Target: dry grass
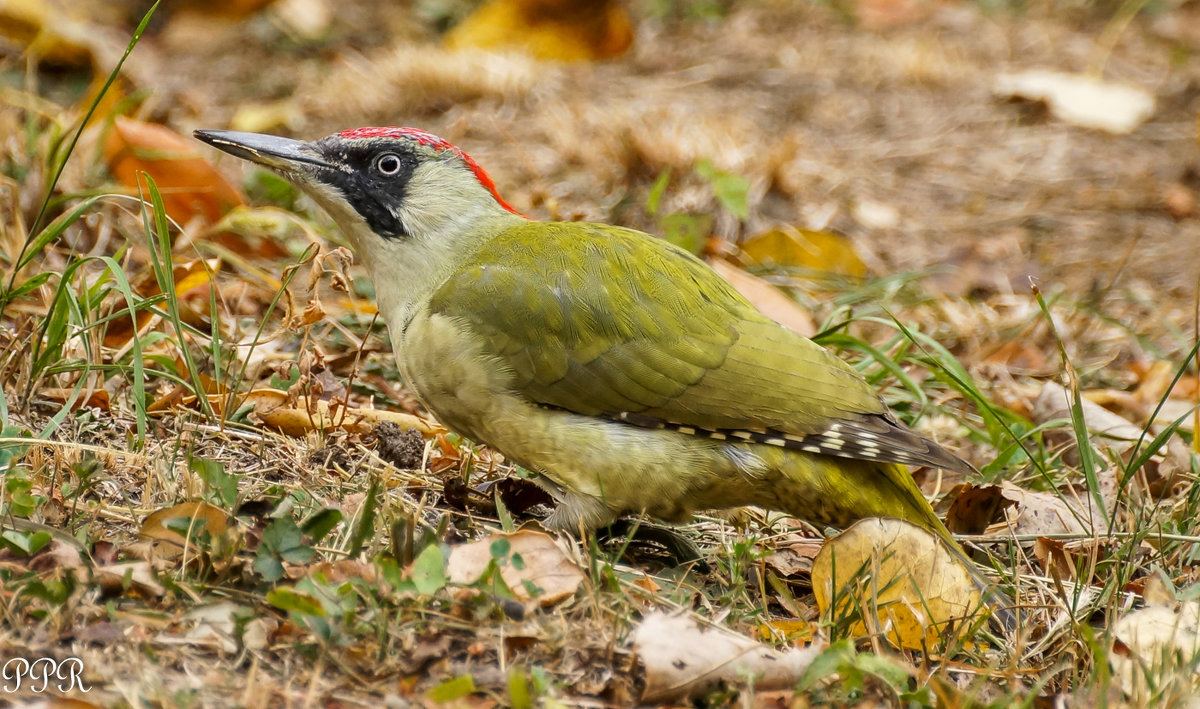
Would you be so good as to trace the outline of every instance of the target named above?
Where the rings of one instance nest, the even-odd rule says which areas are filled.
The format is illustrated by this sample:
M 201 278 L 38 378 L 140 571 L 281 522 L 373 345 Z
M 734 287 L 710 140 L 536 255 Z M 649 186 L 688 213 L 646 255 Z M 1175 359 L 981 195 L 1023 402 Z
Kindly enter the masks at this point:
M 1106 53 L 1098 43 L 1106 17 L 1054 7 L 990 15 L 973 6 L 941 6 L 911 25 L 873 31 L 847 24 L 831 9 L 788 2 L 739 3 L 717 21 L 660 22 L 645 14 L 632 54 L 607 64 L 550 66 L 515 57 L 487 61 L 421 48 L 431 31 L 407 11 L 354 3 L 335 20 L 329 43 L 298 51 L 275 9 L 188 42 L 186 17 L 170 18 L 131 55 L 131 74 L 149 94 L 137 112 L 181 130 L 223 127 L 248 103 L 284 105 L 288 131 L 309 137 L 364 123 L 420 124 L 470 151 L 517 207 L 538 218 L 584 218 L 657 229 L 646 194 L 664 170 L 673 173 L 660 212 L 710 213 L 727 243 L 781 224 L 846 232 L 877 277 L 833 286 L 792 274 L 771 274 L 827 326 L 851 320 L 847 351 L 905 419 L 975 462 L 988 482 L 1007 481 L 1063 502 L 1102 483 L 1111 528 L 1059 536 L 1057 552 L 997 529 L 969 538 L 994 557 L 1027 613 L 1019 635 L 1005 643 L 971 645 L 948 658 L 891 650 L 877 638 L 856 647 L 882 664 L 837 664 L 842 682 L 819 682 L 796 695 L 736 687 L 707 696 L 707 704 L 1009 703 L 1043 701 L 1184 703 L 1197 658 L 1164 659 L 1130 698 L 1109 683 L 1111 657 L 1130 655 L 1128 637 L 1113 644 L 1118 621 L 1146 603 L 1195 602 L 1198 493 L 1193 428 L 1186 422 L 1144 466 L 1104 454 L 1089 477 L 1069 420 L 1039 429 L 1038 394 L 1064 371 L 1060 345 L 1086 393 L 1139 428 L 1181 416 L 1195 401 L 1195 303 L 1199 265 L 1196 213 L 1168 213 L 1166 196 L 1196 189 L 1193 89 L 1200 64 L 1164 45 L 1195 46 L 1139 16 Z M 819 623 L 806 570 L 783 569 L 781 558 L 815 530 L 752 510 L 732 519 L 706 517 L 674 530 L 711 568 L 682 567 L 664 546 L 567 540 L 571 558 L 589 577 L 575 597 L 546 610 L 454 586 L 414 593 L 404 570 L 430 543 L 454 546 L 502 528 L 530 489 L 500 457 L 451 435 L 430 436 L 414 461 L 385 460 L 387 432 L 336 429 L 287 435 L 266 429 L 258 413 L 189 397 L 196 389 L 241 393 L 265 384 L 355 407 L 422 413 L 401 385 L 359 272 L 341 289 L 338 264 L 305 251 L 328 226 L 322 215 L 263 208 L 233 218 L 228 240 L 188 224 L 169 255 L 150 247 L 156 214 L 129 198 L 102 197 L 7 284 L 77 268 L 61 288 L 58 274 L 4 307 L 0 357 L 4 388 L 5 544 L 0 553 L 0 647 L 5 657 L 80 657 L 99 705 L 273 706 L 429 703 L 445 682 L 469 676 L 476 692 L 457 697 L 459 705 L 516 704 L 520 686 L 549 705 L 626 706 L 641 695 L 630 635 L 645 612 L 685 609 L 742 633 L 787 643 L 780 621 L 813 621 L 808 630 L 840 640 L 846 623 Z M 0 247 L 10 269 L 37 214 L 56 144 L 81 114 L 46 72 L 0 107 Z M 1117 138 L 1072 128 L 989 94 L 997 70 L 1041 66 L 1084 71 L 1099 65 L 1158 94 L 1160 113 L 1135 135 Z M 230 513 L 230 530 L 173 555 L 137 534 L 151 512 L 199 499 Z M 115 191 L 98 160 L 102 127 L 87 131 L 62 176 L 52 218 L 91 190 Z M 722 209 L 694 165 L 699 157 L 749 179 L 751 211 L 744 223 Z M 208 287 L 157 299 L 154 271 L 219 261 Z M 296 557 L 281 556 L 284 578 L 266 582 L 257 564 L 284 523 L 306 530 Z M 925 492 L 946 508 L 963 482 L 920 470 Z M 126 297 L 151 314 L 136 337 L 104 338 L 128 323 Z M 146 414 L 135 405 L 136 360 L 144 363 L 146 401 L 177 403 Z M 314 301 L 324 315 L 301 327 L 287 322 Z M 891 318 L 930 339 L 925 352 L 899 333 Z M 317 541 L 309 523 L 335 513 L 339 522 Z M 268 255 L 255 244 L 266 229 L 284 249 Z M 958 362 L 970 380 L 958 387 L 944 372 Z M 919 389 L 906 388 L 883 364 L 901 368 Z M 855 342 L 879 347 L 886 362 L 862 355 Z M 1043 308 L 1028 288 L 1032 277 L 1048 295 Z M 11 57 L 0 68 L 10 78 L 25 68 Z M 36 555 L 19 551 L 46 534 Z M 1026 444 L 1021 453 L 1000 421 Z

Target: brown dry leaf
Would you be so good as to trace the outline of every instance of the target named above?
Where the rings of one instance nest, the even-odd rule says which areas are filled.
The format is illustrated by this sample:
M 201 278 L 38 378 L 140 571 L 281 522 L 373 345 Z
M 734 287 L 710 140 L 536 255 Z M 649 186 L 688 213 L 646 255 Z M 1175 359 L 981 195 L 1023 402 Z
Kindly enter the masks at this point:
M 1055 570 L 1061 579 L 1072 579 L 1086 583 L 1096 582 L 1103 584 L 1107 579 L 1097 577 L 1096 571 L 1103 569 L 1099 565 L 1102 560 L 1111 559 L 1124 542 L 1108 537 L 1061 540 L 1054 540 L 1042 537 L 1036 540 L 1033 546 L 1033 553 L 1047 570 Z M 1140 567 L 1156 555 L 1156 550 L 1144 540 L 1132 550 L 1120 549 L 1120 555 L 1124 562 L 1134 567 Z M 1078 578 L 1077 569 L 1082 570 L 1086 577 Z
M 878 630 L 892 643 L 902 648 L 924 650 L 938 645 L 943 632 L 972 615 L 980 606 L 980 595 L 968 571 L 947 549 L 944 543 L 925 530 L 900 519 L 863 519 L 829 541 L 813 562 L 812 579 L 815 598 L 823 613 L 831 612 L 832 599 L 840 594 L 841 604 L 833 613 L 850 613 L 849 602 L 864 607 L 867 620 L 879 619 Z M 856 621 L 850 630 L 853 635 L 864 636 L 870 633 L 862 621 Z M 854 581 L 861 571 L 869 578 L 865 589 Z
M 156 549 L 161 556 L 169 558 L 181 554 L 186 546 L 196 543 L 189 538 L 207 532 L 213 539 L 224 535 L 228 529 L 227 516 L 224 510 L 204 502 L 185 502 L 152 513 L 145 519 L 139 532 L 141 538 L 158 542 Z M 187 535 L 183 534 L 176 529 L 187 529 Z
M 541 59 L 564 61 L 586 61 L 615 57 L 625 52 L 633 42 L 633 29 L 630 15 L 618 0 L 491 0 L 477 9 L 444 36 L 444 45 L 452 49 L 474 48 L 491 50 L 506 49 L 517 50 Z
M 250 614 L 248 609 L 227 600 L 191 608 L 180 618 L 185 629 L 173 627 L 158 634 L 154 639 L 157 644 L 168 646 L 187 646 L 211 652 L 230 654 L 238 651 L 237 637 L 239 620 Z
M 74 401 L 75 409 L 96 408 L 106 412 L 110 411 L 110 402 L 109 391 L 102 389 L 96 389 L 89 391 L 85 389 L 78 393 L 86 395 Z M 47 388 L 40 391 L 41 396 L 48 400 L 64 404 L 76 394 L 74 388 Z
M 815 335 L 816 328 L 811 316 L 793 300 L 777 287 L 723 259 L 713 259 L 709 265 L 742 295 L 766 315 L 785 327 L 805 336 Z
M 541 606 L 548 607 L 574 594 L 586 576 L 564 553 L 552 537 L 544 533 L 527 530 L 520 530 L 508 535 L 497 534 L 482 540 L 454 547 L 451 551 L 446 570 L 448 579 L 454 583 L 468 585 L 478 580 L 493 559 L 491 550 L 493 542 L 503 539 L 509 542 L 510 552 L 506 563 L 500 566 L 500 573 L 505 583 L 520 601 L 534 600 L 525 582 L 531 583 L 542 591 L 535 598 Z M 518 564 L 513 561 L 518 554 L 521 560 Z
M 195 142 L 176 133 L 165 126 L 117 117 L 105 147 L 105 158 L 111 172 L 122 184 L 136 190 L 138 186 L 138 172 L 145 171 L 153 177 L 161 193 L 167 214 L 179 224 L 186 224 L 198 215 L 208 223 L 214 223 L 229 210 L 245 203 L 240 194 L 203 156 Z
M 790 577 L 811 572 L 813 561 L 825 543 L 821 540 L 815 539 L 804 539 L 804 540 L 778 547 L 772 554 L 764 559 L 764 564 L 774 570 L 783 577 Z
M 1054 493 L 1025 490 L 1007 481 L 1003 481 L 999 487 L 1003 497 L 1010 503 L 1006 510 L 1006 521 L 1001 525 L 1017 535 L 1023 535 L 1088 534 L 1091 520 L 1100 521 L 1099 516 L 1093 517 L 1083 510 L 1091 505 L 1080 500 L 1078 506 L 1072 505 Z
M 750 677 L 756 690 L 784 689 L 794 686 L 823 648 L 819 645 L 781 652 L 720 627 L 702 626 L 689 616 L 654 612 L 646 616 L 635 632 L 633 646 L 645 669 L 645 687 L 641 700 L 646 703 L 665 702 L 702 694 L 725 682 L 735 685 L 745 684 Z
M 847 237 L 830 232 L 799 229 L 788 227 L 769 231 L 750 238 L 741 245 L 741 252 L 756 264 L 768 267 L 800 268 L 855 277 L 866 276 L 867 268 L 855 251 L 851 242 Z
M 1076 580 L 1075 565 L 1066 550 L 1064 541 L 1040 537 L 1035 541 L 1033 549 L 1034 554 L 1039 560 L 1045 570 L 1053 576 L 1062 579 Z
M 1174 588 L 1161 569 L 1156 569 L 1142 579 L 1142 587 L 1140 593 L 1147 605 L 1169 605 L 1177 602 L 1177 595 Z
M 173 277 L 181 321 L 207 331 L 209 327 L 207 316 L 201 311 L 207 311 L 209 304 L 209 287 L 212 281 L 212 275 L 222 267 L 220 259 L 198 259 L 176 264 L 173 268 Z M 103 343 L 107 347 L 118 349 L 127 346 L 134 334 L 133 324 L 127 314 L 110 322 L 104 333 Z M 157 281 L 152 273 L 146 272 L 131 284 L 138 295 L 149 298 L 162 294 Z M 153 319 L 154 313 L 144 309 L 137 312 L 136 325 L 139 332 Z
M 308 397 L 298 397 L 293 401 L 287 392 L 273 389 L 258 389 L 248 393 L 238 406 L 248 403 L 253 405 L 257 416 L 267 425 L 289 436 L 301 437 L 314 430 L 330 431 L 339 428 L 355 433 L 365 433 L 384 422 L 394 423 L 402 429 L 416 429 L 426 436 L 432 436 L 445 431 L 439 424 L 405 413 L 373 409 L 349 408 L 323 401 L 309 402 Z M 224 406 L 224 397 L 209 397 L 214 406 Z
M 952 532 L 966 534 L 982 534 L 998 517 L 1003 510 L 1015 502 L 1004 496 L 1001 487 L 994 485 L 975 486 L 969 483 L 965 483 L 952 492 L 953 500 L 947 513 L 945 522 L 948 529 Z

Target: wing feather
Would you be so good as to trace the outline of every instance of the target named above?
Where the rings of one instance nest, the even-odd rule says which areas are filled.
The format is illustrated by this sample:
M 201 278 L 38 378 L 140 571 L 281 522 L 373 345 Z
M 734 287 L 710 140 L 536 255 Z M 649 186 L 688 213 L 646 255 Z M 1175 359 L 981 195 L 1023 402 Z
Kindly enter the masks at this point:
M 603 225 L 572 223 L 568 225 L 531 222 L 514 228 L 485 245 L 475 261 L 484 265 L 457 272 L 433 295 L 432 312 L 456 318 L 470 328 L 512 373 L 512 387 L 533 403 L 632 423 L 717 432 L 754 431 L 756 440 L 851 457 L 900 462 L 934 462 L 943 466 L 957 458 L 894 422 L 879 397 L 854 370 L 820 346 L 766 318 L 705 264 L 686 252 L 642 233 Z

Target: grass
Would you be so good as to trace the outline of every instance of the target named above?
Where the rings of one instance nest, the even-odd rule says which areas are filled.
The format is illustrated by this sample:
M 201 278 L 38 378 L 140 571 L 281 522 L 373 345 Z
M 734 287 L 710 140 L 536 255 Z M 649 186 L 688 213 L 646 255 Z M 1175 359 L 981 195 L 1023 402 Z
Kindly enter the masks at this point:
M 807 573 L 782 571 L 773 557 L 805 537 L 793 522 L 751 511 L 736 523 L 704 516 L 675 531 L 712 566 L 707 574 L 660 553 L 654 564 L 632 561 L 635 532 L 607 543 L 591 538 L 569 545 L 589 581 L 575 597 L 547 611 L 530 607 L 502 579 L 500 567 L 524 562 L 496 543 L 480 581 L 450 582 L 446 560 L 465 541 L 512 529 L 520 519 L 500 491 L 453 501 L 444 481 L 465 480 L 477 489 L 518 472 L 486 451 L 447 434 L 427 441 L 420 464 L 404 471 L 381 459 L 370 433 L 315 429 L 298 438 L 264 430 L 239 403 L 244 392 L 273 380 L 259 356 L 281 365 L 274 384 L 337 393 L 362 408 L 375 396 L 405 406 L 381 331 L 350 294 L 323 319 L 290 331 L 296 276 L 308 265 L 327 305 L 342 297 L 307 244 L 290 265 L 266 263 L 207 244 L 205 252 L 184 252 L 152 179 L 138 196 L 55 192 L 99 97 L 71 130 L 26 115 L 31 153 L 8 157 L 16 175 L 52 174 L 25 243 L 5 259 L 10 272 L 0 306 L 7 333 L 3 348 L 1 547 L 0 636 L 7 645 L 53 656 L 78 649 L 109 701 L 191 705 L 214 702 L 212 682 L 190 679 L 215 663 L 247 706 L 323 698 L 367 703 L 392 693 L 460 704 L 487 699 L 512 706 L 563 705 L 587 696 L 620 705 L 638 697 L 629 637 L 649 609 L 681 610 L 782 646 L 790 642 L 781 622 L 815 619 Z M 1192 410 L 1157 429 L 1150 427 L 1169 400 L 1163 392 L 1142 420 L 1139 440 L 1119 456 L 1094 443 L 1085 418 L 1085 393 L 1113 387 L 1111 369 L 1086 363 L 1099 342 L 1123 339 L 1122 352 L 1169 365 L 1171 386 L 1197 370 L 1195 334 L 1140 332 L 1121 311 L 1137 312 L 1147 304 L 1123 293 L 1080 303 L 1063 294 L 1021 296 L 1013 312 L 931 296 L 915 274 L 841 285 L 838 294 L 798 292 L 824 321 L 820 340 L 852 361 L 905 421 L 969 451 L 986 481 L 1049 494 L 1083 529 L 1071 534 L 984 533 L 970 539 L 991 556 L 1000 582 L 1022 605 L 1024 622 L 1012 643 L 990 643 L 984 632 L 930 654 L 894 650 L 879 637 L 852 638 L 849 628 L 869 607 L 804 625 L 830 642 L 796 687 L 811 703 L 852 704 L 874 699 L 905 705 L 1031 705 L 1041 697 L 1068 695 L 1085 704 L 1110 701 L 1110 658 L 1130 651 L 1114 639 L 1118 622 L 1140 604 L 1139 585 L 1164 576 L 1171 596 L 1193 603 L 1200 592 L 1191 573 L 1200 544 L 1193 522 L 1200 510 Z M 989 367 L 984 354 L 996 340 L 1020 336 L 1030 349 L 1056 355 L 1071 394 L 1066 416 L 1039 421 L 1028 407 L 1029 389 L 1050 376 L 1016 377 Z M 1182 701 L 1191 691 L 1198 655 L 1167 653 L 1141 665 L 1137 697 L 1162 706 Z M 1170 445 L 1192 451 L 1176 475 L 1180 492 L 1152 493 L 1147 466 Z M 748 681 L 698 699 L 709 706 L 750 700 L 759 692 Z M 199 260 L 205 292 L 199 298 L 180 292 L 176 269 Z M 100 220 L 121 235 L 104 253 L 94 253 L 86 218 Z M 231 295 L 250 281 L 257 312 L 249 318 Z M 132 699 L 118 697 L 109 679 L 142 676 Z M 1047 541 L 1061 563 L 1043 564 L 1028 542 Z M 155 513 L 166 538 L 140 538 Z M 107 405 L 80 406 L 101 390 L 112 398 Z M 279 211 L 262 206 L 249 214 L 267 220 Z M 308 235 L 321 228 L 296 215 Z M 105 344 L 120 326 L 131 334 Z

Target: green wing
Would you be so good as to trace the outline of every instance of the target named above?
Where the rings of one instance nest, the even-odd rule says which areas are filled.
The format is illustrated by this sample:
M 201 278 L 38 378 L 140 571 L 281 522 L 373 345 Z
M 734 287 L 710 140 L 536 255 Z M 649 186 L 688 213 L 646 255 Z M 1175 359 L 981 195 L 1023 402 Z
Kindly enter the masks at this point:
M 433 296 L 430 312 L 454 318 L 472 329 L 499 364 L 513 373 L 515 389 L 534 403 L 638 424 L 693 428 L 830 454 L 903 462 L 928 462 L 912 452 L 945 451 L 893 423 L 877 395 L 859 375 L 823 348 L 766 318 L 704 263 L 680 249 L 639 232 L 599 224 L 530 222 L 509 230 L 485 245 L 471 266 L 452 277 Z
M 514 386 L 532 401 L 584 414 L 609 416 L 629 412 L 708 429 L 772 429 L 800 435 L 824 430 L 831 421 L 885 411 L 880 400 L 857 374 L 816 344 L 773 323 L 758 312 L 711 269 L 687 253 L 638 232 L 601 225 L 527 223 L 491 241 L 475 262 L 488 265 L 465 269 L 446 283 L 432 298 L 431 311 L 465 321 L 515 376 Z

